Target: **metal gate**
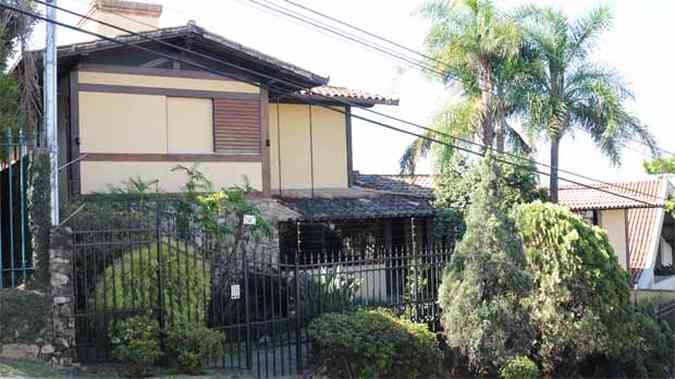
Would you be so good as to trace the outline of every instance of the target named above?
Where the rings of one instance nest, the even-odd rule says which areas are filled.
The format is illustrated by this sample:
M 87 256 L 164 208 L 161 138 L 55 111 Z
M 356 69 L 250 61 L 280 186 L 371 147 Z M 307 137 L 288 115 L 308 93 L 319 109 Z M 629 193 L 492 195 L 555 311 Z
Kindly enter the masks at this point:
M 251 370 L 257 377 L 276 377 L 300 374 L 310 365 L 307 326 L 315 318 L 326 312 L 343 311 L 360 307 L 385 307 L 436 328 L 439 310 L 436 301 L 436 293 L 445 264 L 451 255 L 448 247 L 411 249 L 405 246 L 382 247 L 373 244 L 358 252 L 342 250 L 293 251 L 292 255 L 284 254 L 278 249 L 236 249 L 198 230 L 192 230 L 159 204 L 144 204 L 117 214 L 115 209 L 100 211 L 110 219 L 98 225 L 82 225 L 73 232 L 74 262 L 76 300 L 75 309 L 77 354 L 81 363 L 112 361 L 108 328 L 111 322 L 136 315 L 147 314 L 157 318 L 162 328 L 170 328 L 179 317 L 204 322 L 212 329 L 221 330 L 225 338 L 223 355 L 211 358 L 210 367 L 215 368 Z

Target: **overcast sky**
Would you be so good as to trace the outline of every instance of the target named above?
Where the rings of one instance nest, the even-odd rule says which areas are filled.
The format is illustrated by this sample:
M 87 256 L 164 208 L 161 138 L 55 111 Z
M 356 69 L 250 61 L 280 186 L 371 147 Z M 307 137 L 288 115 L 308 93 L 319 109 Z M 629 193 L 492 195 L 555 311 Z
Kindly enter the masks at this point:
M 191 20 L 215 33 L 331 78 L 331 84 L 400 97 L 400 107 L 378 106 L 376 110 L 420 123 L 427 124 L 442 105 L 453 98 L 453 92 L 393 58 L 261 9 L 246 0 L 153 0 L 164 5 L 160 27 L 182 25 Z M 631 84 L 637 99 L 631 107 L 651 129 L 662 148 L 675 151 L 674 133 L 671 125 L 672 97 L 669 90 L 675 83 L 672 73 L 673 49 L 671 45 L 675 16 L 675 2 L 667 0 L 632 1 L 539 0 L 559 7 L 573 17 L 598 4 L 609 4 L 614 12 L 614 24 L 597 48 L 596 59 L 612 66 Z M 414 13 L 422 2 L 415 0 L 295 0 L 306 5 L 415 49 L 421 49 L 428 23 Z M 603 180 L 630 180 L 644 175 L 641 163 L 645 158 L 645 154 L 625 149 L 622 167 L 614 167 L 595 149 L 586 134 L 578 133 L 574 138 L 565 138 L 561 148 L 561 167 Z M 404 148 L 414 138 L 354 120 L 354 167 L 364 173 L 395 173 L 398 169 L 398 160 Z M 75 32 L 58 29 L 59 44 L 91 39 Z M 83 12 L 90 0 L 58 0 L 58 5 Z M 543 142 L 538 145 L 538 160 L 548 162 L 547 147 Z M 529 3 L 521 0 L 505 0 L 498 3 L 507 8 Z M 35 34 L 35 47 L 44 46 L 41 24 Z M 74 17 L 58 16 L 61 21 L 75 23 Z M 430 172 L 427 162 L 420 167 L 420 173 Z M 629 149 L 644 150 L 640 145 L 631 144 Z

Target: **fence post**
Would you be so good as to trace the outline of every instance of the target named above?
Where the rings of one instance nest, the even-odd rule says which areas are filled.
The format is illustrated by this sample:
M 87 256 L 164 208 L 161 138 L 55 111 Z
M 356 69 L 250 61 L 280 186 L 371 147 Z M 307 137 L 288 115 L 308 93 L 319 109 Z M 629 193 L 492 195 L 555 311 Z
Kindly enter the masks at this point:
M 75 340 L 75 316 L 74 312 L 75 278 L 74 268 L 75 262 L 72 233 L 69 228 L 57 226 L 50 229 L 49 270 L 51 274 L 49 293 L 51 300 L 51 326 L 50 337 L 52 361 L 62 365 L 70 365 L 74 356 Z
M 165 327 L 164 306 L 163 269 L 163 261 L 162 246 L 160 226 L 161 220 L 159 201 L 156 203 L 155 218 L 155 232 L 157 255 L 157 260 L 158 268 L 157 266 L 158 284 L 158 299 L 159 306 L 158 319 L 161 331 L 163 331 Z M 164 346 L 164 341 L 162 336 L 161 344 L 162 342 L 162 349 Z
M 302 310 L 302 302 L 300 298 L 300 278 L 299 273 L 301 254 L 301 239 L 300 222 L 296 222 L 297 243 L 297 247 L 295 250 L 295 259 L 294 272 L 296 287 L 295 291 L 296 303 L 296 358 L 297 370 L 298 376 L 301 372 L 302 364 L 302 353 L 301 336 L 302 324 L 301 320 Z
M 245 312 L 246 332 L 246 366 L 248 369 L 252 369 L 252 357 L 251 334 L 251 322 L 250 318 L 249 297 L 248 261 L 247 256 L 245 249 L 241 250 L 242 257 L 243 285 L 243 291 Z M 237 254 L 237 249 L 235 249 L 235 254 Z M 254 295 L 257 296 L 257 293 Z

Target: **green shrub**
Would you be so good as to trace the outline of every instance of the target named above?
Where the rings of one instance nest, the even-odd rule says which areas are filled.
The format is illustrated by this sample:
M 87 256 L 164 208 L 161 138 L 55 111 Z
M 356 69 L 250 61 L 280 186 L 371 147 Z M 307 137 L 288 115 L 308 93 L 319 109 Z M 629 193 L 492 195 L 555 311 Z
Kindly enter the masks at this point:
M 109 333 L 113 346 L 113 357 L 118 360 L 126 364 L 127 374 L 131 377 L 142 377 L 147 373 L 149 366 L 152 366 L 160 358 L 161 354 L 159 334 L 159 326 L 156 320 L 150 318 L 145 316 L 137 316 L 121 321 L 117 321 L 112 324 Z
M 674 350 L 673 337 L 673 333 L 667 322 L 658 320 L 653 316 L 639 310 L 635 312 L 633 326 L 637 331 L 639 338 L 637 342 L 630 346 L 628 350 L 620 359 L 626 377 L 657 378 L 664 378 L 669 377 L 673 364 L 673 356 Z
M 509 360 L 500 370 L 500 378 L 505 379 L 536 379 L 540 377 L 539 367 L 528 357 L 524 356 L 518 356 Z
M 126 252 L 105 269 L 95 289 L 95 301 L 90 304 L 99 310 L 114 309 L 138 309 L 153 310 L 157 308 L 159 301 L 158 257 L 162 262 L 163 311 L 168 321 L 176 322 L 205 322 L 211 294 L 211 275 L 209 265 L 196 248 L 186 247 L 182 242 L 178 248 L 175 241 L 169 242 L 165 239 L 161 244 L 161 256 L 158 256 L 157 242 Z
M 466 357 L 470 369 L 481 375 L 496 376 L 498 369 L 508 360 L 519 355 L 527 355 L 536 335 L 529 321 L 529 311 L 526 301 L 532 283 L 521 241 L 514 224 L 506 212 L 507 205 L 502 198 L 503 190 L 497 178 L 497 168 L 488 157 L 483 165 L 482 180 L 472 196 L 466 219 L 466 233 L 458 245 L 445 272 L 439 289 L 438 301 L 442 311 L 441 321 L 449 348 Z
M 203 372 L 208 362 L 209 357 L 218 356 L 223 350 L 224 335 L 222 331 L 218 331 L 207 328 L 205 325 L 194 322 L 183 322 L 170 327 L 167 334 L 167 346 L 169 354 L 174 358 L 180 373 L 192 375 L 198 375 Z
M 566 364 L 574 368 L 577 362 L 587 356 L 602 355 L 617 358 L 624 356 L 628 347 L 637 343 L 637 335 L 631 325 L 633 311 L 630 302 L 628 275 L 618 262 L 604 230 L 588 224 L 565 208 L 549 203 L 535 202 L 518 207 L 514 215 L 520 234 L 524 241 L 529 270 L 532 274 L 535 284 L 528 301 L 532 310 L 530 317 L 540 336 L 536 354 L 545 372 L 551 372 Z
M 317 363 L 328 376 L 342 378 L 346 377 L 359 378 L 387 377 L 406 378 L 431 377 L 438 374 L 441 355 L 435 335 L 422 324 L 418 324 L 398 318 L 387 310 L 377 309 L 375 310 L 361 310 L 351 313 L 330 313 L 324 314 L 311 322 L 308 328 L 308 334 L 312 342 L 312 350 Z

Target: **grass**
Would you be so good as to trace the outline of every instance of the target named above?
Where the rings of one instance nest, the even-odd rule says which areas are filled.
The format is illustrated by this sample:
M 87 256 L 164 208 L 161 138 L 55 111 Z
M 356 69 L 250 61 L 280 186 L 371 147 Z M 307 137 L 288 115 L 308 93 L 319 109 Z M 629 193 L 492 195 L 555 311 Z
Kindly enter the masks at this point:
M 104 366 L 86 367 L 82 369 L 53 367 L 44 362 L 40 362 L 27 360 L 14 360 L 0 359 L 0 378 L 51 378 L 55 379 L 66 378 L 118 378 L 116 367 L 108 366 Z M 161 374 L 160 378 L 185 379 L 190 378 L 209 379 L 214 378 L 247 379 L 253 377 L 250 374 L 232 371 L 215 371 L 206 375 L 198 376 L 172 375 L 171 373 Z

